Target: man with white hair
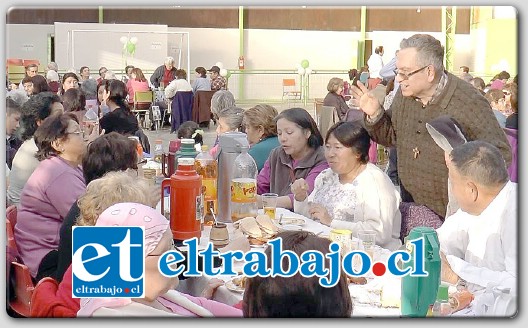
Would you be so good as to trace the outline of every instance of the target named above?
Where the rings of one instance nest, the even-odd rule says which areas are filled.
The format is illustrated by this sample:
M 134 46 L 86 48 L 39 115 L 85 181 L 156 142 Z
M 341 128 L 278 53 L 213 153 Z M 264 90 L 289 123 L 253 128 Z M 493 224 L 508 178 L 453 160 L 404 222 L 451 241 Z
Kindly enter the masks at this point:
M 352 88 L 354 98 L 360 101 L 360 108 L 365 114 L 365 127 L 374 141 L 387 147 L 396 146 L 398 161 L 398 174 L 402 191 L 402 202 L 412 202 L 426 206 L 441 217 L 445 217 L 448 200 L 447 184 L 448 172 L 444 159 L 444 151 L 436 145 L 425 129 L 427 123 L 445 114 L 457 121 L 468 140 L 484 140 L 499 148 L 507 164 L 511 162 L 511 149 L 504 133 L 494 116 L 489 104 L 474 87 L 452 74 L 446 71 L 443 64 L 444 50 L 440 41 L 428 34 L 416 34 L 401 41 L 400 48 L 396 57 L 396 66 L 395 79 L 400 85 L 389 110 L 385 111 L 372 92 L 360 83 Z
M 517 261 L 517 184 L 509 181 L 505 162 L 499 150 L 489 143 L 482 141 L 471 141 L 455 147 L 446 158 L 453 194 L 460 206 L 459 210 L 447 218 L 437 232 L 442 254 L 442 281 L 456 283 L 460 278 L 467 282 L 469 290 L 473 292 L 484 289 L 491 285 L 510 289 L 511 294 L 516 294 Z
M 170 82 L 176 78 L 176 73 L 177 69 L 174 65 L 175 61 L 174 58 L 169 56 L 165 60 L 164 65 L 159 66 L 154 72 L 150 78 L 150 82 L 155 88 L 159 88 L 161 84 L 162 86 L 168 86 Z

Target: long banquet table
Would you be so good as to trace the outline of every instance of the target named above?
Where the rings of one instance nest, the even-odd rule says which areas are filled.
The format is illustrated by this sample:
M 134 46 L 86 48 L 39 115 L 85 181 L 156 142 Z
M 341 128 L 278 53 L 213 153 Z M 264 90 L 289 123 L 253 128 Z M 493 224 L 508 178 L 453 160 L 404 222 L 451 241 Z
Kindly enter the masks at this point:
M 362 317 L 395 316 L 400 316 L 400 309 L 397 307 L 387 307 L 383 305 L 381 300 L 382 294 L 382 289 L 390 287 L 391 291 L 399 290 L 400 279 L 387 274 L 381 277 L 376 277 L 370 273 L 366 275 L 368 283 L 364 285 L 349 284 L 349 288 L 354 304 L 353 316 Z M 203 276 L 190 278 L 180 281 L 177 290 L 181 292 L 196 296 L 200 296 L 203 291 L 213 277 L 202 275 Z M 328 227 L 305 217 L 285 209 L 277 208 L 277 216 L 283 213 L 285 217 L 300 217 L 306 219 L 306 223 L 301 229 L 313 232 L 322 236 L 328 236 L 331 229 Z M 233 305 L 241 301 L 243 297 L 243 293 L 233 292 L 224 286 L 220 286 L 214 294 L 213 299 L 226 304 Z M 382 261 L 386 259 L 391 252 L 388 250 L 376 247 L 374 257 L 375 261 Z M 205 248 L 209 241 L 209 235 L 211 227 L 205 226 L 200 239 L 200 247 Z M 241 234 L 239 230 L 234 228 L 233 224 L 229 223 L 227 224 L 231 240 Z M 243 262 L 234 262 L 234 271 L 241 271 L 244 264 Z M 227 282 L 235 276 L 217 276 L 213 278 L 221 279 Z M 260 248 L 256 248 L 252 250 L 257 250 Z

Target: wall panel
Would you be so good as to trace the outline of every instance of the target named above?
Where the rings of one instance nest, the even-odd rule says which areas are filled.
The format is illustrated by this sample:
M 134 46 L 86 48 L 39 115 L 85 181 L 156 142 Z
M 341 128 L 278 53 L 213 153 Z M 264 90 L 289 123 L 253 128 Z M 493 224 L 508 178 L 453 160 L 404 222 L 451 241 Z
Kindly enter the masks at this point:
M 300 30 L 341 31 L 360 32 L 361 9 L 358 5 L 348 7 L 309 7 L 304 9 L 296 7 L 250 7 L 245 9 L 244 16 L 244 29 L 277 29 Z M 113 6 L 103 8 L 103 22 L 119 24 L 160 24 L 172 27 L 207 28 L 238 28 L 238 7 L 228 7 L 208 8 L 198 7 L 180 8 L 168 6 L 126 8 Z M 428 31 L 441 32 L 441 7 L 436 7 L 420 7 L 421 13 L 416 12 L 418 7 L 367 7 L 367 31 Z M 98 23 L 99 11 L 97 7 L 71 9 L 66 7 L 64 9 L 16 7 L 7 12 L 7 24 L 52 24 L 56 22 L 71 22 Z M 469 7 L 458 7 L 457 12 L 457 33 L 469 35 L 470 11 Z

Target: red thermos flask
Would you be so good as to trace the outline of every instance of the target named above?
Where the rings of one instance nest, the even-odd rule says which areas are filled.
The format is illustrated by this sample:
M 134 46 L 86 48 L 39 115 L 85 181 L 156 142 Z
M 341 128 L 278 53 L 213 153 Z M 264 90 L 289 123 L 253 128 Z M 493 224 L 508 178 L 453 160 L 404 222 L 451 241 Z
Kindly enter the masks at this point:
M 163 180 L 161 191 L 162 195 L 161 208 L 162 215 L 165 213 L 164 188 L 170 188 L 170 225 L 174 240 L 181 241 L 195 237 L 201 238 L 201 225 L 204 215 L 204 209 L 202 189 L 202 177 L 197 174 L 194 166 L 195 158 L 178 158 L 178 167 L 175 173 L 169 178 Z

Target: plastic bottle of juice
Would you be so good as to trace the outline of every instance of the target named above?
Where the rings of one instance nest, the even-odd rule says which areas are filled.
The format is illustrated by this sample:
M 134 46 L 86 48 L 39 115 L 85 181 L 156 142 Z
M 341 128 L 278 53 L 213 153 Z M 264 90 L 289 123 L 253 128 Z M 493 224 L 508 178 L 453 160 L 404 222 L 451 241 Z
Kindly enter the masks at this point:
M 195 168 L 197 172 L 202 178 L 202 188 L 204 196 L 204 206 L 205 216 L 204 221 L 206 222 L 213 219 L 211 211 L 213 211 L 216 216 L 217 212 L 217 189 L 218 167 L 218 163 L 210 154 L 207 145 L 203 145 L 200 152 L 195 159 Z
M 241 153 L 235 158 L 234 165 L 233 178 L 231 181 L 231 218 L 233 222 L 248 216 L 256 216 L 258 208 L 256 199 L 257 191 L 256 180 L 258 171 L 257 166 L 253 158 L 248 153 L 248 146 L 241 146 Z

